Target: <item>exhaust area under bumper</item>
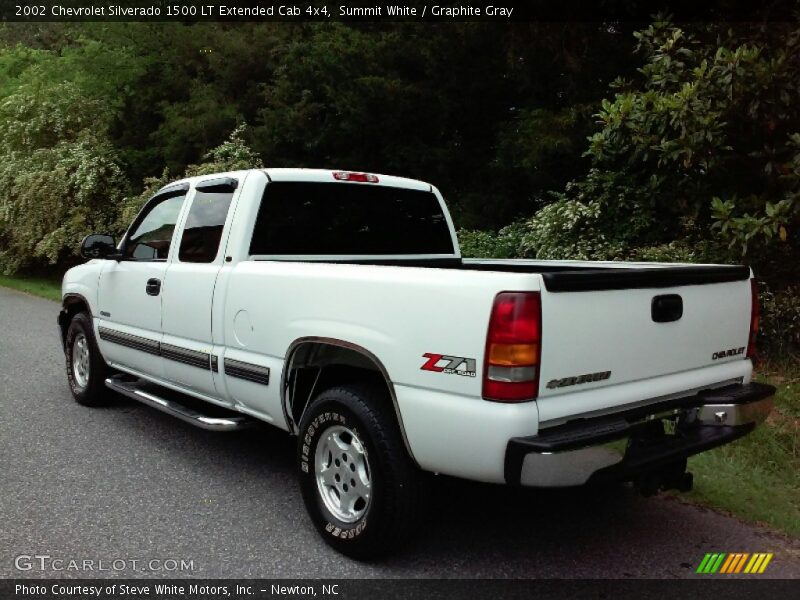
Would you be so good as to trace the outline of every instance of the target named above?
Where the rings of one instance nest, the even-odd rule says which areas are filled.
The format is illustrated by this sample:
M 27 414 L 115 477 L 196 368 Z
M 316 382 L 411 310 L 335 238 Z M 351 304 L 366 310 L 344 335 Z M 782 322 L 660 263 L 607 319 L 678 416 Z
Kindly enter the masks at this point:
M 745 435 L 766 419 L 772 408 L 775 388 L 765 384 L 751 383 L 705 391 L 695 395 L 608 416 L 578 420 L 540 431 L 538 436 L 512 438 L 508 443 L 505 459 L 505 480 L 510 484 L 537 487 L 565 487 L 606 481 L 635 479 L 641 475 L 665 470 L 671 473 L 675 465 L 684 464 L 687 457 L 730 442 Z M 667 478 L 680 482 L 678 475 Z

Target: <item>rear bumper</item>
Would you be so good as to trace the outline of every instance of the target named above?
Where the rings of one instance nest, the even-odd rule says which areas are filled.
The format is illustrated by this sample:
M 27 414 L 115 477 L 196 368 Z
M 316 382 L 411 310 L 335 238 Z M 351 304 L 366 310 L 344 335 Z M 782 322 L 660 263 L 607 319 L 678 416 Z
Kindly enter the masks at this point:
M 687 457 L 730 442 L 747 434 L 766 418 L 771 410 L 775 387 L 757 383 L 735 385 L 609 416 L 580 420 L 541 431 L 537 436 L 512 438 L 507 445 L 504 469 L 506 483 L 538 487 L 564 487 L 604 481 L 630 479 L 641 473 L 681 460 Z

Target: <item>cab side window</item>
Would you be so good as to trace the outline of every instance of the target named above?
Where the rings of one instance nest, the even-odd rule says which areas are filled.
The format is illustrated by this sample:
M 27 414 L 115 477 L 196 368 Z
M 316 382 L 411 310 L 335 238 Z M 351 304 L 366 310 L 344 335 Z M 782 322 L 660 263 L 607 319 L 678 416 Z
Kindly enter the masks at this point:
M 185 225 L 179 250 L 179 258 L 180 262 L 211 263 L 216 259 L 219 249 L 223 229 L 233 196 L 233 192 L 207 192 L 197 189 Z
M 128 259 L 146 261 L 163 260 L 167 259 L 176 223 L 185 198 L 185 194 L 170 197 L 152 206 L 129 237 L 124 250 L 124 257 Z

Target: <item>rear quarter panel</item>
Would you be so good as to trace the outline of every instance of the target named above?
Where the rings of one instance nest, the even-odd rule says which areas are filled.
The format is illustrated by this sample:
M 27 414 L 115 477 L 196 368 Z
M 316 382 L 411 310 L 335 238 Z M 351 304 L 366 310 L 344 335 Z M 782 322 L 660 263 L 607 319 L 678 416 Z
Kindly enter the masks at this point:
M 495 295 L 502 290 L 532 290 L 538 285 L 535 277 L 511 274 L 490 274 L 441 269 L 270 261 L 246 261 L 238 264 L 231 273 L 224 312 L 226 346 L 283 359 L 292 342 L 303 337 L 328 337 L 360 346 L 379 358 L 394 383 L 459 394 L 479 400 L 481 392 L 481 373 L 488 320 Z M 476 378 L 421 370 L 427 352 L 475 359 L 478 373 Z M 234 334 L 236 315 L 245 311 L 252 326 L 252 340 L 245 344 Z
M 540 281 L 537 276 L 404 267 L 265 261 L 247 261 L 237 264 L 230 273 L 223 312 L 225 356 L 268 366 L 275 371 L 275 382 L 257 396 L 249 396 L 247 409 L 275 418 L 279 411 L 278 373 L 284 368 L 287 351 L 295 340 L 307 337 L 326 337 L 356 345 L 374 355 L 384 367 L 393 386 L 404 431 L 413 458 L 425 470 L 486 481 L 502 482 L 505 448 L 510 437 L 536 434 L 538 423 L 537 404 L 533 401 L 514 405 L 483 401 L 481 394 L 486 332 L 494 296 L 502 290 L 535 291 Z M 423 370 L 426 352 L 475 359 L 476 377 Z M 245 335 L 237 335 L 237 321 L 240 333 L 244 313 L 250 326 Z M 231 388 L 234 396 L 248 394 L 242 383 L 239 390 Z

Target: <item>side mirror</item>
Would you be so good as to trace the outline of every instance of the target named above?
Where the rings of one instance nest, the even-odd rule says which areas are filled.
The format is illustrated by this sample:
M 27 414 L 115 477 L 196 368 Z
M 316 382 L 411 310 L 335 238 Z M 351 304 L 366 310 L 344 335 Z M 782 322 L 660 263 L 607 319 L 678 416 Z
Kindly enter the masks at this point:
M 90 234 L 82 240 L 80 250 L 81 256 L 88 259 L 99 258 L 106 258 L 116 253 L 116 243 L 113 236 L 105 234 Z

